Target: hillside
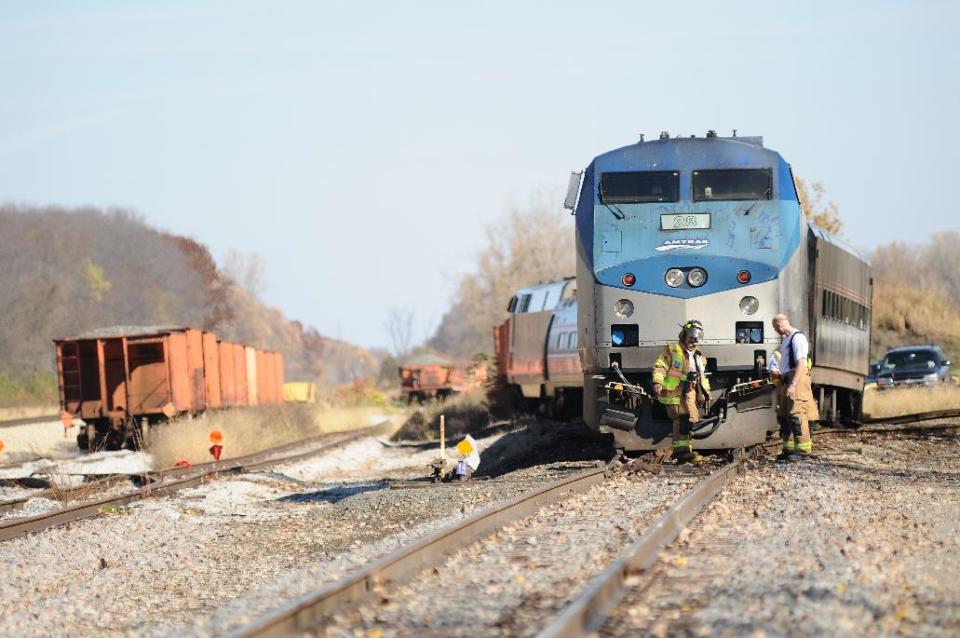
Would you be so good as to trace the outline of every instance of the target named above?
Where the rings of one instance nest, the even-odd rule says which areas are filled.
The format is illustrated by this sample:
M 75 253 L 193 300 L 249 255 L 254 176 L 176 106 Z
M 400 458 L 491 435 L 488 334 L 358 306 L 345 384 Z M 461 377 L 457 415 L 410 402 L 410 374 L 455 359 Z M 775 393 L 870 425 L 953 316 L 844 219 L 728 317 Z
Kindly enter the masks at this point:
M 879 358 L 890 346 L 929 343 L 941 344 L 952 360 L 960 359 L 960 257 L 955 248 L 960 239 L 960 232 L 950 231 L 932 237 L 923 245 L 908 245 L 898 242 L 877 248 L 870 255 L 875 281 L 872 343 L 871 358 Z
M 0 261 L 0 365 L 0 401 L 8 400 L 27 383 L 50 378 L 54 365 L 52 339 L 110 325 L 188 325 L 216 332 L 219 337 L 284 353 L 286 378 L 317 381 L 330 385 L 375 374 L 378 364 L 374 357 L 361 348 L 320 335 L 315 329 L 287 319 L 279 309 L 268 307 L 229 274 L 218 267 L 206 246 L 192 239 L 158 231 L 130 211 L 5 205 L 0 208 L 0 235 L 3 239 Z

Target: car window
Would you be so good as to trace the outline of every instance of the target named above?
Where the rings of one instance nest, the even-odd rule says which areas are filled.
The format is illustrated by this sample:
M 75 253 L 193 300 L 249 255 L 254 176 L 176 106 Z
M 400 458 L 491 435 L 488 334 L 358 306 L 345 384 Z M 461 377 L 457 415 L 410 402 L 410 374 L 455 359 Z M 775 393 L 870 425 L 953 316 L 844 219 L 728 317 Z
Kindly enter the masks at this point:
M 883 366 L 884 370 L 932 369 L 938 367 L 938 361 L 933 351 L 929 350 L 913 350 L 911 351 L 901 351 L 888 353 L 884 359 Z

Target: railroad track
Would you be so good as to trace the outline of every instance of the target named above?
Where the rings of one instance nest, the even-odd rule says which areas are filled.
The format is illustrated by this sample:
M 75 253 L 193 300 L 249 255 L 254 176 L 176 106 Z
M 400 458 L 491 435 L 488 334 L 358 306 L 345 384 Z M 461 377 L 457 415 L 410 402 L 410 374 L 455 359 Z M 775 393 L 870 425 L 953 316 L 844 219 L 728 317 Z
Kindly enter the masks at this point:
M 405 547 L 355 573 L 293 601 L 249 625 L 235 630 L 229 635 L 233 638 L 245 638 L 288 635 L 307 631 L 328 620 L 333 613 L 363 602 L 373 592 L 382 592 L 442 563 L 454 552 L 507 524 L 517 523 L 551 502 L 563 501 L 600 483 L 608 474 L 609 467 L 602 467 L 559 480 L 535 491 L 478 513 L 454 525 Z M 588 598 L 576 601 L 548 627 L 546 635 L 580 635 L 586 625 L 603 605 L 603 598 L 615 590 L 607 574 L 622 574 L 621 560 L 628 560 L 630 564 L 652 562 L 661 548 L 668 544 L 716 493 L 739 472 L 743 456 L 737 455 L 734 460 L 712 473 L 657 519 L 631 550 L 643 558 L 619 559 L 603 574 L 604 584 L 591 584 L 585 591 Z
M 384 423 L 350 432 L 327 435 L 308 440 L 319 445 L 302 450 L 306 442 L 302 441 L 215 463 L 198 464 L 188 468 L 179 468 L 136 476 L 144 481 L 144 486 L 135 491 L 76 504 L 35 516 L 0 522 L 0 542 L 59 525 L 99 515 L 114 508 L 153 496 L 172 494 L 179 490 L 199 485 L 214 475 L 246 472 L 307 458 L 341 445 L 378 432 L 384 427 Z M 27 499 L 14 499 L 0 504 L 0 511 L 20 508 Z M 105 489 L 116 483 L 118 477 L 105 477 L 98 488 Z M 45 490 L 50 495 L 62 499 L 66 490 Z M 94 482 L 71 488 L 71 493 L 89 488 Z
M 243 627 L 236 629 L 230 634 L 231 638 L 247 638 L 286 635 L 308 632 L 330 621 L 331 615 L 356 606 L 377 595 L 441 564 L 455 551 L 508 523 L 519 521 L 549 502 L 564 499 L 598 484 L 604 478 L 604 469 L 596 469 L 556 482 L 534 492 L 476 514 L 457 524 L 405 547 L 342 579 L 303 596 Z M 712 472 L 658 517 L 636 541 L 620 554 L 559 613 L 546 623 L 540 635 L 552 637 L 580 636 L 597 630 L 627 590 L 626 582 L 632 575 L 649 568 L 660 554 L 715 496 L 743 470 L 743 460 L 749 456 L 742 452 L 734 455 L 734 459 Z M 822 429 L 814 431 L 814 436 L 856 432 L 888 432 L 892 428 L 880 426 L 960 416 L 960 410 L 924 413 L 886 419 L 875 419 L 859 429 Z M 933 430 L 954 427 L 948 424 L 926 427 Z M 778 440 L 763 447 L 779 447 Z
M 13 419 L 9 419 L 0 421 L 0 428 L 12 427 L 16 426 L 40 423 L 52 422 L 61 420 L 59 414 L 52 414 L 33 417 L 28 417 Z

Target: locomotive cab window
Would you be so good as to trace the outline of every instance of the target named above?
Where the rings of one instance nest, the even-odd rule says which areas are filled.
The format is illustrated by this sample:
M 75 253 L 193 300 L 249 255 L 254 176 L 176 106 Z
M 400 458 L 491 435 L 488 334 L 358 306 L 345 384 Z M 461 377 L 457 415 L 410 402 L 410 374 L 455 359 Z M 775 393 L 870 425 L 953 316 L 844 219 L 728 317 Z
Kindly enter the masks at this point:
M 600 203 L 621 203 L 625 204 L 639 203 L 677 202 L 679 198 L 679 173 L 674 171 L 647 171 L 643 172 L 614 172 L 602 174 L 600 186 Z
M 694 201 L 734 200 L 745 200 L 772 199 L 772 170 L 766 169 L 737 169 L 703 170 L 694 171 L 692 180 Z

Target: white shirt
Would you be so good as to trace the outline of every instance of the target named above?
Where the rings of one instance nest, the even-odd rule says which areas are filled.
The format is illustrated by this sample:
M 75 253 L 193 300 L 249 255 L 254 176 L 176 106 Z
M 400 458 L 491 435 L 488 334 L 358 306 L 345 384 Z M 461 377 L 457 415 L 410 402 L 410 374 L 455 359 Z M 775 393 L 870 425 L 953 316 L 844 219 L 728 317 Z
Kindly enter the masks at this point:
M 808 356 L 809 348 L 808 340 L 805 335 L 795 328 L 791 333 L 783 338 L 779 349 L 781 356 L 778 366 L 781 374 L 785 376 L 795 368 L 798 361 L 804 366 Z M 793 348 L 796 360 L 792 361 L 789 358 L 789 354 L 791 339 L 793 342 Z
M 768 372 L 772 374 L 774 373 L 779 374 L 780 372 L 779 365 L 779 361 L 780 357 L 775 355 L 780 354 L 779 351 L 774 351 L 769 358 L 766 368 Z

